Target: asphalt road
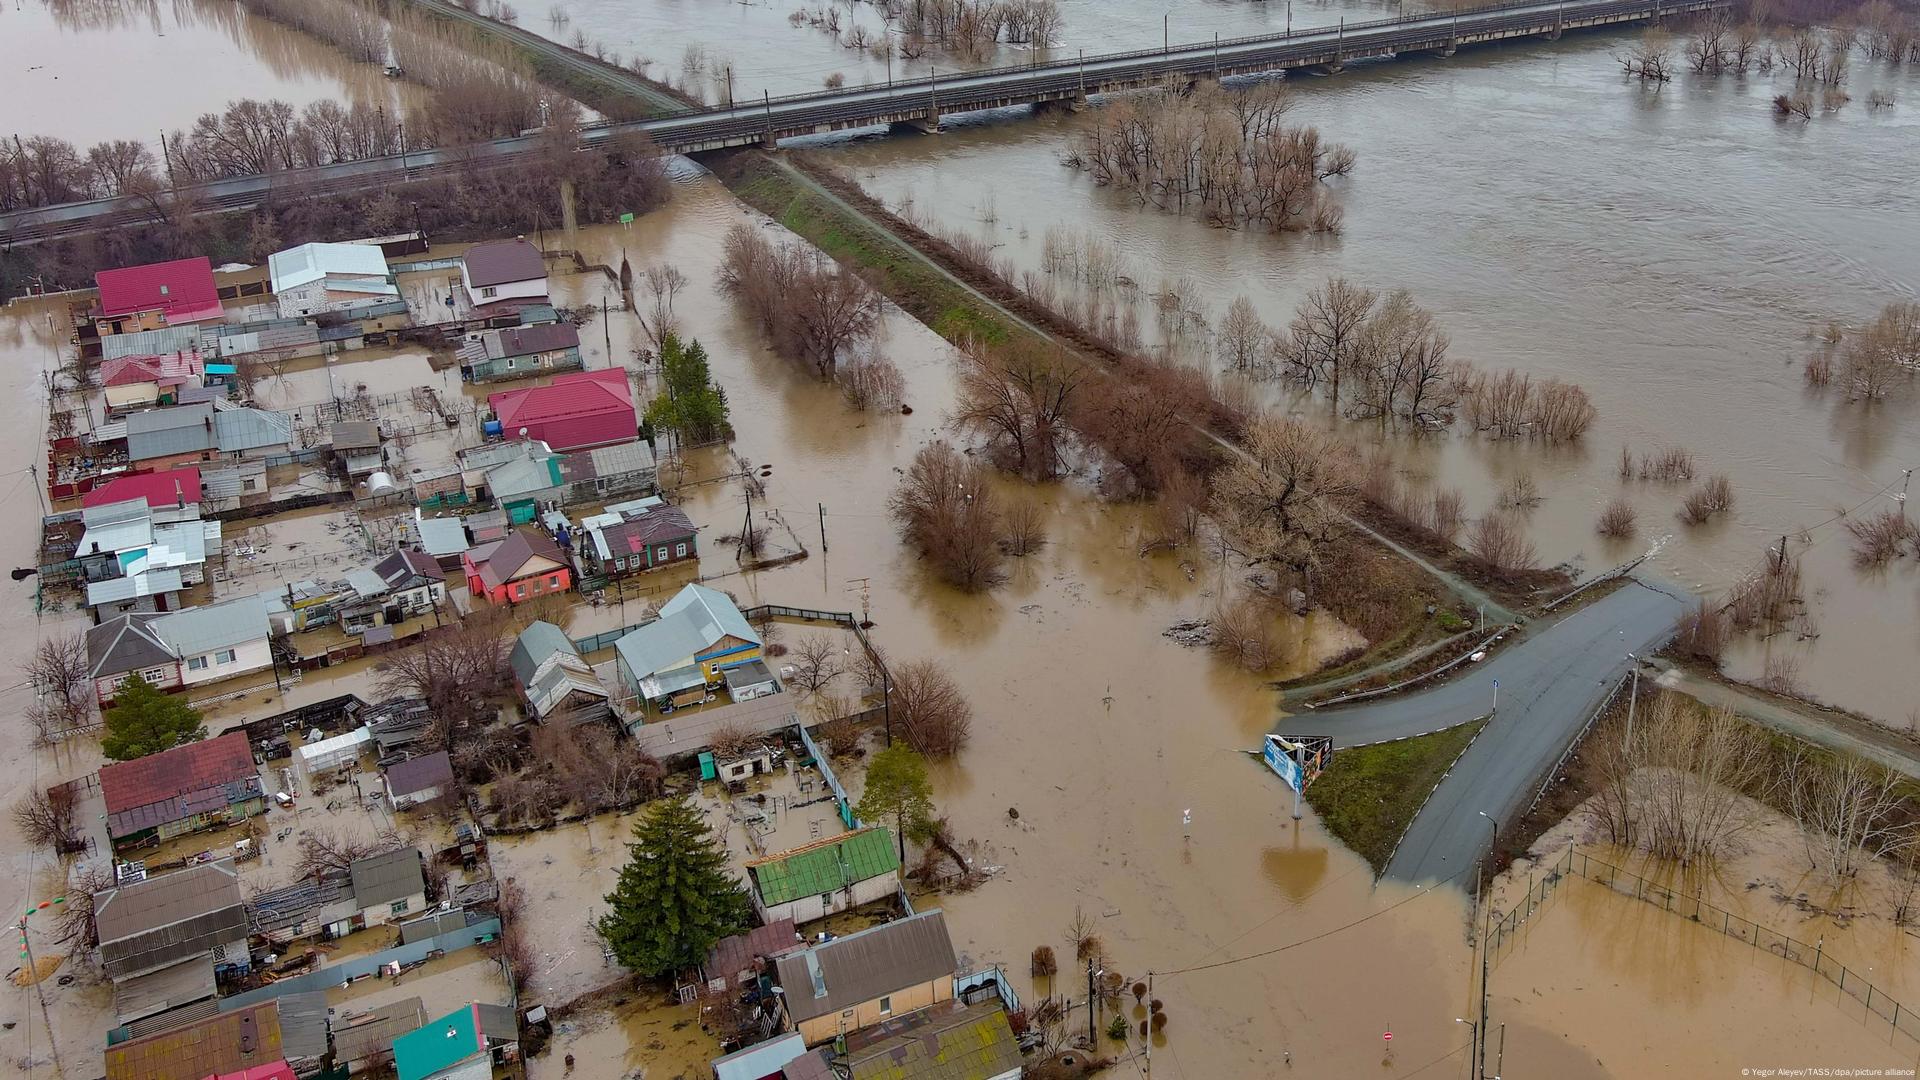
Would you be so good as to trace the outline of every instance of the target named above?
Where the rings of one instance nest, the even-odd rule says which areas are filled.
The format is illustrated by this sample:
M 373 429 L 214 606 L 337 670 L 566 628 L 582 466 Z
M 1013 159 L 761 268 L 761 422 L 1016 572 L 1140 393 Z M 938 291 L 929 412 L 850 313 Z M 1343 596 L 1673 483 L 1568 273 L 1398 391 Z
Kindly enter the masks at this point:
M 1608 596 L 1527 635 L 1525 639 L 1440 686 L 1371 703 L 1325 709 L 1285 719 L 1276 730 L 1283 734 L 1332 735 L 1336 748 L 1407 737 L 1449 727 L 1486 714 L 1493 705 L 1493 682 L 1499 682 L 1498 708 L 1490 722 L 1415 816 L 1386 870 L 1386 875 L 1409 883 L 1447 878 L 1467 869 L 1491 846 L 1491 829 L 1482 811 L 1504 826 L 1525 811 L 1548 771 L 1556 764 L 1597 705 L 1629 667 L 1628 652 L 1644 655 L 1665 641 L 1690 600 L 1679 589 L 1635 579 Z

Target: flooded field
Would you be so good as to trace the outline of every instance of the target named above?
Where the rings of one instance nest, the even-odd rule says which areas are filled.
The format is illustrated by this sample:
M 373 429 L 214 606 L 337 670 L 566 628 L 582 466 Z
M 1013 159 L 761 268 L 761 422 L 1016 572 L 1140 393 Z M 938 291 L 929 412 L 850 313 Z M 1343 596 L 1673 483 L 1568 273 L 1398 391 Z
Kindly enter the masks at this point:
M 0 97 L 9 102 L 12 134 L 59 136 L 84 148 L 101 140 L 132 139 L 156 145 L 161 131 L 190 128 L 195 118 L 240 98 L 283 99 L 298 108 L 314 101 L 368 102 L 398 109 L 418 92 L 383 75 L 377 67 L 351 62 L 316 39 L 245 12 L 231 0 L 26 0 L 0 9 Z
M 1709 594 L 1738 581 L 1779 538 L 1813 526 L 1804 566 L 1818 640 L 1775 639 L 1806 693 L 1897 724 L 1910 722 L 1913 684 L 1901 660 L 1920 648 L 1920 572 L 1910 562 L 1875 576 L 1855 572 L 1837 511 L 1891 509 L 1905 469 L 1920 464 L 1920 391 L 1909 383 L 1871 406 L 1805 388 L 1799 366 L 1825 321 L 1863 322 L 1885 304 L 1914 297 L 1920 280 L 1920 112 L 1848 107 L 1804 125 L 1776 123 L 1767 100 L 1787 84 L 1759 77 L 1706 80 L 1684 75 L 1658 91 L 1625 84 L 1610 53 L 1625 38 L 1586 37 L 1354 68 L 1338 79 L 1298 79 L 1293 117 L 1356 149 L 1359 168 L 1333 187 L 1346 219 L 1338 237 L 1281 236 L 1215 229 L 1098 187 L 1060 162 L 1086 117 L 991 114 L 951 120 L 938 138 L 869 138 L 833 143 L 828 158 L 889 204 L 935 228 L 980 238 L 1016 270 L 1044 274 L 1043 245 L 1050 228 L 1096 237 L 1118 249 L 1138 288 L 1107 300 L 1134 308 L 1148 344 L 1161 342 L 1151 295 L 1184 278 L 1215 322 L 1235 295 L 1248 295 L 1268 324 L 1284 328 L 1305 291 L 1337 274 L 1383 291 L 1404 287 L 1441 319 L 1459 359 L 1579 382 L 1598 406 L 1599 420 L 1580 445 L 1554 450 L 1463 435 L 1387 440 L 1409 482 L 1463 487 L 1471 515 L 1486 509 L 1513 472 L 1530 469 L 1545 499 L 1528 517 L 1544 565 L 1570 560 L 1589 570 L 1614 565 L 1668 536 L 1656 565 L 1675 579 Z M 1673 444 L 1694 449 L 1703 474 L 1726 472 L 1738 499 L 1730 519 L 1690 529 L 1675 516 L 1687 486 L 1621 482 L 1615 473 L 1622 443 L 1643 454 Z M 1860 63 L 1849 87 L 1857 100 L 1878 88 L 1906 100 L 1920 93 L 1920 71 Z M 1592 529 L 1600 509 L 1618 493 L 1640 509 L 1641 536 L 1630 542 L 1604 542 Z M 1730 661 L 1735 675 L 1758 677 L 1768 653 L 1748 646 Z M 1208 361 L 1204 329 L 1175 344 Z M 1287 401 L 1273 385 L 1275 401 L 1314 416 L 1324 405 Z M 1372 427 L 1353 426 L 1357 439 L 1381 439 Z

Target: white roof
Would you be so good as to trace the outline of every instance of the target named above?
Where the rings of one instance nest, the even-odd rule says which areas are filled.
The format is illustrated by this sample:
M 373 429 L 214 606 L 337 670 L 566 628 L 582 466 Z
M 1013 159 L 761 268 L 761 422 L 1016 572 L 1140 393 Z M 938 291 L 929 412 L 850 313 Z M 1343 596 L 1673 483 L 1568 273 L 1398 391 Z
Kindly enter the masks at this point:
M 378 247 L 352 243 L 311 243 L 272 254 L 268 260 L 273 292 L 298 287 L 330 276 L 386 278 L 388 270 L 384 255 Z M 389 284 L 383 291 L 396 291 Z
M 352 731 L 299 747 L 298 752 L 302 768 L 310 768 L 313 762 L 328 760 L 351 753 L 357 755 L 361 747 L 371 741 L 372 735 L 369 727 L 363 726 Z
M 87 586 L 87 602 L 89 606 L 120 602 L 153 595 L 180 591 L 184 586 L 180 571 L 174 567 L 91 583 Z

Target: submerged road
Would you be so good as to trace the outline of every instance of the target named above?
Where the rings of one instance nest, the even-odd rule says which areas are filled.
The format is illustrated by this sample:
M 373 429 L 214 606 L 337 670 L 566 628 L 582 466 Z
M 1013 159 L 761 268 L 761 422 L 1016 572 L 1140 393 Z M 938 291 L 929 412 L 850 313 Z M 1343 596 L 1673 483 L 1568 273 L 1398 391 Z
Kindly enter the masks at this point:
M 1626 586 L 1549 626 L 1538 629 L 1491 660 L 1433 688 L 1362 705 L 1330 708 L 1287 718 L 1276 728 L 1282 734 L 1331 735 L 1337 748 L 1403 738 L 1450 727 L 1489 713 L 1498 680 L 1498 710 L 1413 819 L 1385 871 L 1386 876 L 1410 882 L 1443 879 L 1469 869 L 1491 846 L 1491 828 L 1483 812 L 1504 828 L 1519 817 L 1594 710 L 1631 665 L 1627 653 L 1645 655 L 1665 642 L 1690 601 L 1679 589 L 1631 578 Z

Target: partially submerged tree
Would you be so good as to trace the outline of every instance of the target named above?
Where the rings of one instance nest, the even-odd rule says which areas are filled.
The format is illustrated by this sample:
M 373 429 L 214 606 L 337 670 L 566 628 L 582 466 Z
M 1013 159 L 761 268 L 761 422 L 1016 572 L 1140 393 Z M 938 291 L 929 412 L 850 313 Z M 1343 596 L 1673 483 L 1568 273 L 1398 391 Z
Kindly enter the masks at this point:
M 932 837 L 936 825 L 931 785 L 924 758 L 904 741 L 881 750 L 870 757 L 863 792 L 855 808 L 856 817 L 867 822 L 891 822 L 900 841 L 903 859 L 905 840 L 911 839 L 918 843 L 925 842 Z
M 75 804 L 72 789 L 64 784 L 48 789 L 35 788 L 17 802 L 12 809 L 12 817 L 23 838 L 34 847 L 60 853 L 70 850 L 79 842 L 75 830 Z
M 1005 581 L 1005 556 L 1000 546 L 1002 530 L 995 497 L 985 469 L 967 458 L 942 440 L 921 447 L 902 482 L 889 497 L 888 509 L 906 544 L 925 558 L 944 580 L 969 593 L 991 588 Z
M 924 756 L 937 759 L 952 756 L 965 745 L 970 735 L 972 711 L 958 683 L 937 660 L 922 659 L 899 666 L 892 674 L 891 682 L 904 737 Z
M 128 761 L 204 738 L 207 734 L 201 715 L 182 698 L 161 692 L 135 672 L 119 689 L 105 715 L 105 727 L 101 742 L 103 752 L 115 761 Z
M 663 388 L 646 409 L 646 419 L 655 429 L 672 431 L 683 446 L 698 446 L 732 438 L 733 432 L 726 392 L 713 379 L 707 352 L 697 339 L 683 339 L 669 331 L 659 345 Z
M 1273 563 L 1303 574 L 1319 565 L 1324 552 L 1340 536 L 1344 512 L 1357 495 L 1357 463 L 1351 448 L 1327 432 L 1291 418 L 1264 418 L 1253 425 L 1245 439 L 1246 456 L 1235 459 L 1215 480 L 1215 510 L 1236 545 L 1255 563 Z
M 629 857 L 613 890 L 604 898 L 611 909 L 596 922 L 595 928 L 622 965 L 646 977 L 666 975 L 699 965 L 716 942 L 747 927 L 752 909 L 745 890 L 729 871 L 726 850 L 693 804 L 684 797 L 656 801 L 634 825 Z
M 96 724 L 95 691 L 84 635 L 77 633 L 58 634 L 40 639 L 25 664 L 26 680 L 34 692 L 35 699 L 25 713 L 35 732 L 36 742 L 47 743 L 73 732 L 89 729 Z
M 984 440 L 988 457 L 997 467 L 1032 480 L 1047 480 L 1059 475 L 1071 412 L 1083 374 L 1075 363 L 1058 347 L 1022 343 L 997 349 L 969 348 L 959 385 L 953 421 L 955 428 Z

